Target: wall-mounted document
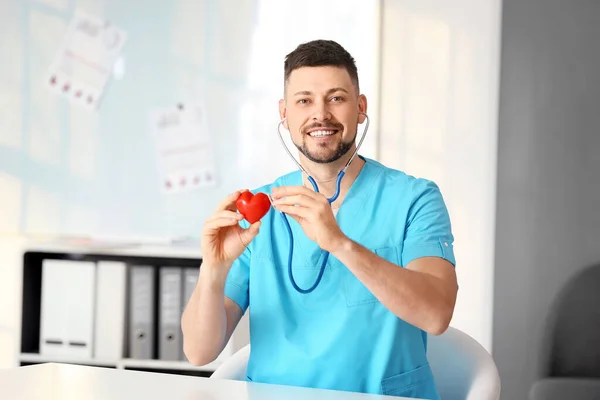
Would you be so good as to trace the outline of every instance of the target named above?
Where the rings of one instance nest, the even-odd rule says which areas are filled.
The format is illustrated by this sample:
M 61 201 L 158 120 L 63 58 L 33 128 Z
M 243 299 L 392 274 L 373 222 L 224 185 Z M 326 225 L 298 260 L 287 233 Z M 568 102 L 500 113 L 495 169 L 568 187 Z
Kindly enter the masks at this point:
M 126 41 L 126 33 L 121 29 L 111 24 L 106 20 L 89 15 L 81 11 L 76 11 L 69 25 L 67 33 L 48 72 L 46 83 L 48 88 L 66 98 L 73 104 L 80 105 L 88 109 L 94 109 L 98 106 L 115 63 Z
M 155 111 L 150 118 L 150 128 L 154 139 L 159 173 L 159 184 L 164 193 L 170 194 L 189 191 L 216 184 L 216 172 L 215 151 L 212 140 L 207 129 L 206 117 L 203 107 L 196 104 L 183 104 Z

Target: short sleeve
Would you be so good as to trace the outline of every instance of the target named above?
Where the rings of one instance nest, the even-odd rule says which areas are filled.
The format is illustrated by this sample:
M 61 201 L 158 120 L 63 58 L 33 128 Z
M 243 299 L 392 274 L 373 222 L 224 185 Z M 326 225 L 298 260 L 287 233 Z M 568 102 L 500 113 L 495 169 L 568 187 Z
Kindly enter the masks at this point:
M 235 260 L 231 267 L 226 280 L 225 287 L 225 295 L 235 302 L 241 308 L 243 313 L 245 313 L 249 305 L 249 278 L 250 274 L 251 252 L 250 247 L 247 247 L 239 258 Z
M 455 266 L 456 262 L 453 247 L 453 236 L 449 214 L 441 193 L 437 185 L 429 180 L 418 180 L 416 184 L 411 205 L 409 210 L 402 256 L 402 265 L 406 266 L 410 262 L 421 257 L 440 257 L 446 259 Z

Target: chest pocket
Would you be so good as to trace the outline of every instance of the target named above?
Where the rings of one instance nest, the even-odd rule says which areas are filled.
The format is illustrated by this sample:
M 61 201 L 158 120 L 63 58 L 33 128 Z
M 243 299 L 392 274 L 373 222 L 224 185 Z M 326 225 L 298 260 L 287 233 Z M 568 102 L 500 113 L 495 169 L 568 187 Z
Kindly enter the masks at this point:
M 374 294 L 358 279 L 348 269 L 344 278 L 344 289 L 346 297 L 347 306 L 351 307 L 370 304 L 378 301 Z M 401 246 L 391 246 L 389 247 L 383 247 L 372 250 L 378 256 L 400 267 L 400 256 Z

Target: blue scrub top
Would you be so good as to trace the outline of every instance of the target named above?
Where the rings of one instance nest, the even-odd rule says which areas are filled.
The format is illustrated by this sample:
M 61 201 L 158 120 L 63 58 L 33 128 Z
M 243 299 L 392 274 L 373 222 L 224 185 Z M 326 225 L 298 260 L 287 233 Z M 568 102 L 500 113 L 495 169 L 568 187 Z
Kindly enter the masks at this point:
M 238 304 L 244 312 L 249 308 L 251 353 L 247 369 L 247 381 L 432 399 L 439 398 L 426 356 L 427 334 L 420 329 L 403 321 L 383 306 L 371 292 L 340 262 L 331 255 L 328 260 L 322 280 L 313 293 L 299 294 L 291 285 L 288 275 L 289 240 L 283 216 L 272 208 L 263 219 L 260 232 L 230 269 L 224 294 Z M 351 239 L 401 268 L 418 257 L 431 256 L 441 257 L 455 264 L 450 219 L 440 191 L 433 182 L 412 177 L 367 158 L 362 157 L 366 162 L 344 199 L 336 217 L 341 230 Z M 288 217 L 294 240 L 293 272 L 297 285 L 308 289 L 316 281 L 324 252 L 306 236 L 293 218 Z M 273 187 L 302 185 L 302 174 L 297 171 L 281 177 L 273 183 L 252 191 L 270 193 Z

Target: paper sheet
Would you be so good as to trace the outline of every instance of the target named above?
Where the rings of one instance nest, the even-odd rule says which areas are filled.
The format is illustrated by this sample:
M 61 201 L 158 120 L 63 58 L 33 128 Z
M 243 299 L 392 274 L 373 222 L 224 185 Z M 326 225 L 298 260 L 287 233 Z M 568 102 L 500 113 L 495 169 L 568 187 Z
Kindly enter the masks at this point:
M 216 185 L 216 172 L 214 148 L 207 128 L 203 106 L 195 104 L 191 105 L 187 104 L 170 107 L 153 112 L 151 116 L 151 126 L 156 146 L 158 169 L 160 177 L 160 185 L 164 193 L 170 194 L 184 192 L 204 187 Z
M 121 29 L 112 25 L 107 21 L 87 14 L 81 11 L 76 11 L 69 25 L 67 33 L 52 64 L 49 69 L 46 84 L 49 89 L 69 100 L 73 104 L 80 105 L 88 109 L 97 109 L 114 65 L 126 41 L 126 33 Z

